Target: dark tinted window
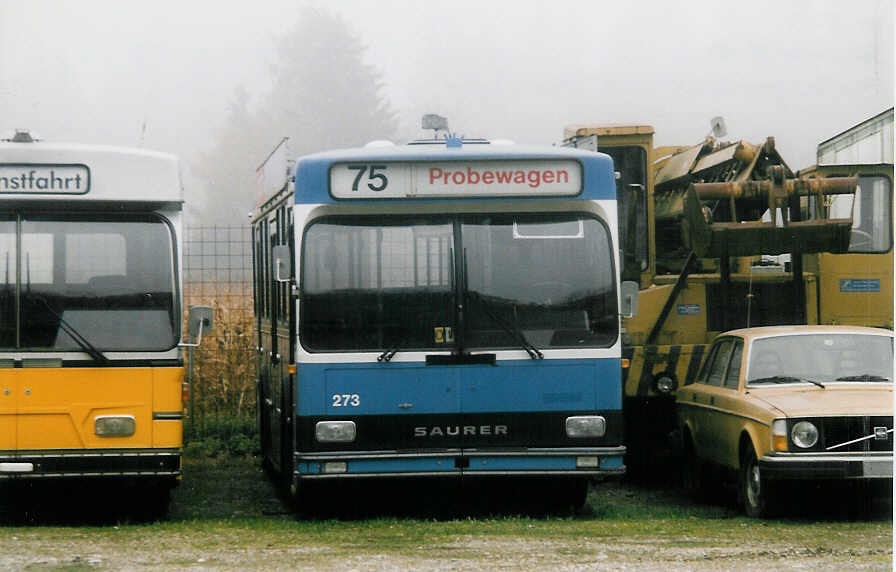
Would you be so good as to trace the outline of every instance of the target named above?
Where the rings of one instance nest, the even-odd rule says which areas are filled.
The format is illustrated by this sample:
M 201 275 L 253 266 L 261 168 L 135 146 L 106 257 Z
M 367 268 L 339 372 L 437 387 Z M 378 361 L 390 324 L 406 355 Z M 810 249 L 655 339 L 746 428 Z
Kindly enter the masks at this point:
M 452 349 L 463 343 L 464 349 L 519 348 L 521 335 L 538 348 L 603 347 L 614 344 L 618 336 L 618 315 L 612 255 L 607 228 L 599 220 L 578 214 L 492 215 L 435 218 L 331 217 L 312 223 L 306 231 L 302 256 L 302 308 L 299 327 L 303 345 L 311 350 Z
M 2 344 L 8 348 L 78 351 L 84 349 L 75 339 L 79 335 L 100 350 L 164 350 L 175 346 L 180 319 L 175 303 L 174 246 L 170 226 L 155 216 L 116 217 L 86 215 L 62 217 L 41 216 L 21 216 L 19 234 L 7 223 L 0 223 L 0 255 L 5 257 L 6 297 L 0 292 L 0 312 L 8 315 L 9 284 L 14 283 L 17 272 L 20 281 L 19 296 L 20 312 L 17 334 L 10 336 L 10 327 L 3 327 Z M 17 262 L 9 249 L 15 242 L 22 255 Z

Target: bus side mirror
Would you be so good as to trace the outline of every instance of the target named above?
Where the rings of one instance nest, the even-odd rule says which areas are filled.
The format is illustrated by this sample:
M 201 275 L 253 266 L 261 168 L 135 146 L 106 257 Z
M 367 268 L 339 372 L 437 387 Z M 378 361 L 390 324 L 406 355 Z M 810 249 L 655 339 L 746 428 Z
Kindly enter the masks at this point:
M 637 282 L 631 281 L 623 281 L 620 288 L 621 306 L 621 315 L 626 318 L 631 318 L 637 313 L 637 305 L 639 290 L 639 286 Z
M 191 340 L 196 340 L 192 343 L 185 343 L 180 345 L 188 347 L 197 347 L 201 344 L 202 336 L 211 332 L 213 325 L 213 308 L 208 306 L 191 306 L 189 310 L 188 319 L 188 333 Z
M 280 283 L 289 282 L 292 271 L 291 259 L 289 247 L 285 245 L 274 246 L 272 252 L 275 281 Z

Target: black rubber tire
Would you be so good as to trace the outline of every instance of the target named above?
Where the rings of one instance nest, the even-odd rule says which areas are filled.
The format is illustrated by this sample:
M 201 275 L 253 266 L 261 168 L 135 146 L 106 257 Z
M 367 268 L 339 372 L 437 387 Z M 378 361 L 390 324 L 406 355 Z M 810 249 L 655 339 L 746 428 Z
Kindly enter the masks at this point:
M 750 518 L 762 518 L 770 515 L 772 492 L 769 481 L 762 476 L 757 457 L 752 447 L 748 447 L 742 456 L 738 482 L 739 495 L 744 512 Z

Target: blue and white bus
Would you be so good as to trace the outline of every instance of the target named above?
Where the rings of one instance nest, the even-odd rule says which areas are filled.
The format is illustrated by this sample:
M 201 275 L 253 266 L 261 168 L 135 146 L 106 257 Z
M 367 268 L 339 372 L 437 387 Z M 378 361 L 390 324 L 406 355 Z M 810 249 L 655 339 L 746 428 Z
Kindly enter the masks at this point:
M 620 309 L 616 190 L 612 160 L 604 154 L 567 148 L 521 146 L 447 137 L 403 146 L 377 145 L 299 157 L 287 183 L 261 199 L 253 216 L 255 287 L 259 360 L 258 399 L 264 461 L 294 494 L 310 481 L 379 477 L 461 478 L 554 477 L 565 481 L 551 490 L 569 504 L 582 505 L 592 476 L 623 474 Z

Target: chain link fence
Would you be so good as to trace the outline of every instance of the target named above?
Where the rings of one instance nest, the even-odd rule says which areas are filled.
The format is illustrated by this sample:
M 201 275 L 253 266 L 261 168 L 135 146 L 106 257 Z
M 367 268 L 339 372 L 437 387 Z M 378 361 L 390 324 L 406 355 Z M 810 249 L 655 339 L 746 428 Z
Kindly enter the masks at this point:
M 254 424 L 255 404 L 255 333 L 253 327 L 252 255 L 251 232 L 250 227 L 197 226 L 185 228 L 183 247 L 185 314 L 192 305 L 211 306 L 215 312 L 211 334 L 203 334 L 201 346 L 187 351 L 187 365 L 191 388 L 186 429 L 186 438 L 201 439 L 210 432 L 220 433 L 222 423 Z

